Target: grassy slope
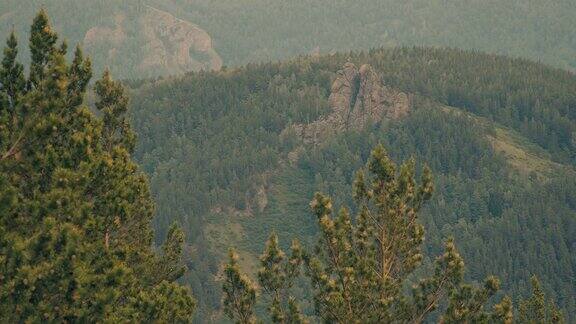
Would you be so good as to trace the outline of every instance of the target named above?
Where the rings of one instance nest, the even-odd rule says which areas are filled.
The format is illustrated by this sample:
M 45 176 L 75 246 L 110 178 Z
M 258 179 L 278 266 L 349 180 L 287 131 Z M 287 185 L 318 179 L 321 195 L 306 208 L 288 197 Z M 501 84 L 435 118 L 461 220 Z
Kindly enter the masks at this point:
M 574 167 L 553 161 L 551 155 L 541 147 L 535 144 L 528 139 L 512 129 L 508 128 L 485 118 L 479 117 L 454 107 L 445 106 L 441 109 L 446 112 L 464 115 L 471 119 L 476 123 L 492 130 L 491 134 L 485 134 L 485 136 L 492 146 L 493 150 L 504 155 L 509 165 L 523 176 L 534 176 L 539 177 L 543 180 L 553 175 L 559 171 L 564 171 L 575 172 Z

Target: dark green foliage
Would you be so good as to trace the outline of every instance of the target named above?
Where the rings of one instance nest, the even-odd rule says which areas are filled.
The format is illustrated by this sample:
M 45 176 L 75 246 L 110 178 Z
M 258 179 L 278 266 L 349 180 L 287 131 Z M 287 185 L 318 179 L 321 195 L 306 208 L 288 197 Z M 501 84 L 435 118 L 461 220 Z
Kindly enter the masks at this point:
M 291 294 L 292 288 L 299 275 L 303 261 L 303 256 L 301 248 L 298 242 L 294 241 L 291 248 L 291 256 L 287 259 L 285 254 L 279 247 L 277 234 L 272 233 L 266 244 L 265 250 L 260 258 L 260 268 L 257 274 L 261 289 L 270 301 L 267 309 L 272 323 L 300 324 L 309 323 L 302 314 L 296 299 Z M 238 255 L 230 249 L 228 263 L 224 265 L 224 271 L 223 298 L 222 302 L 226 315 L 237 323 L 249 323 L 260 322 L 255 315 L 255 309 L 257 289 L 245 275 L 241 273 L 238 263 Z
M 103 126 L 103 145 L 105 149 L 110 150 L 115 146 L 121 146 L 129 152 L 133 151 L 135 143 L 135 135 L 127 121 L 125 115 L 128 108 L 128 98 L 123 95 L 123 88 L 120 83 L 111 79 L 110 71 L 106 70 L 102 78 L 95 85 L 95 91 L 99 98 L 95 105 L 98 110 L 102 112 Z
M 129 126 L 125 123 L 113 123 L 97 118 L 83 103 L 91 73 L 90 63 L 77 48 L 72 66 L 68 66 L 65 59 L 65 45 L 56 48 L 57 35 L 51 29 L 46 14 L 42 10 L 33 21 L 31 42 L 32 64 L 27 90 L 23 86 L 22 67 L 13 61 L 16 45 L 14 37 L 9 38 L 0 74 L 3 86 L 0 90 L 0 97 L 10 99 L 1 106 L 2 127 L 0 152 L 0 319 L 4 322 L 190 322 L 195 304 L 187 289 L 173 282 L 182 273 L 180 262 L 183 233 L 171 228 L 161 256 L 155 253 L 152 244 L 153 233 L 151 226 L 153 206 L 146 178 L 131 159 L 129 148 L 124 143 L 129 140 L 117 128 Z M 99 102 L 105 102 L 104 109 L 117 103 L 125 109 L 114 116 L 124 122 L 127 101 L 121 87 L 107 76 L 98 83 Z M 112 144 L 106 131 L 112 132 L 119 139 Z
M 536 276 L 531 277 L 532 295 L 527 299 L 520 301 L 519 318 L 522 323 L 563 323 L 564 321 L 562 315 L 553 301 L 547 301 L 544 293 Z
M 306 323 L 301 313 L 298 305 L 294 297 L 290 295 L 290 291 L 300 273 L 300 269 L 303 258 L 301 247 L 298 241 L 293 241 L 291 249 L 291 256 L 287 259 L 284 252 L 280 249 L 277 235 L 273 233 L 266 244 L 264 252 L 260 258 L 260 263 L 261 267 L 258 273 L 258 277 L 261 288 L 271 299 L 268 309 L 273 323 L 289 323 L 293 324 Z
M 89 58 L 84 59 L 82 49 L 78 46 L 77 46 L 74 54 L 74 58 L 71 65 L 69 73 L 68 95 L 71 99 L 70 105 L 77 105 L 81 104 L 83 99 L 82 94 L 85 93 L 88 84 L 92 76 L 91 62 Z
M 262 269 L 257 273 L 263 290 L 272 295 L 271 305 L 268 309 L 274 323 L 288 323 L 281 298 L 292 298 L 287 291 L 298 273 L 298 268 L 303 261 L 307 270 L 305 275 L 310 278 L 316 314 L 324 323 L 421 323 L 426 321 L 440 305 L 449 304 L 440 320 L 446 323 L 512 323 L 512 309 L 510 299 L 506 298 L 490 312 L 484 307 L 499 288 L 499 281 L 493 277 L 487 278 L 484 287 L 478 288 L 464 283 L 464 263 L 451 239 L 446 244 L 444 253 L 436 260 L 433 274 L 420 279 L 412 287 L 412 296 L 406 296 L 404 290 L 413 279 L 411 275 L 421 264 L 422 256 L 420 250 L 425 232 L 417 217 L 423 203 L 430 199 L 433 191 L 432 177 L 428 168 L 424 169 L 421 184 L 417 185 L 414 178 L 414 160 L 409 160 L 397 171 L 396 166 L 388 157 L 383 147 L 379 145 L 372 153 L 366 168 L 370 175 L 366 180 L 363 171 L 358 172 L 354 186 L 354 197 L 358 206 L 358 215 L 352 219 L 347 208 L 342 208 L 337 217 L 333 213 L 332 200 L 318 192 L 310 204 L 320 227 L 319 241 L 314 254 L 302 253 L 298 245 L 292 247 L 293 255 L 284 266 L 284 253 L 279 249 L 277 236 L 272 233 L 261 259 Z M 230 295 L 225 285 L 225 297 Z
M 16 37 L 13 30 L 8 39 L 3 55 L 2 64 L 2 68 L 0 71 L 0 83 L 2 88 L 2 92 L 7 96 L 9 106 L 4 109 L 11 109 L 16 103 L 17 97 L 22 94 L 25 88 L 25 80 L 23 72 L 23 66 L 17 60 L 18 50 Z
M 410 275 L 420 266 L 422 259 L 420 249 L 424 236 L 424 230 L 418 219 L 419 211 L 423 203 L 430 199 L 433 189 L 432 179 L 429 169 L 424 169 L 421 184 L 417 185 L 414 178 L 414 160 L 409 160 L 397 171 L 396 166 L 388 157 L 382 146 L 378 146 L 372 153 L 366 168 L 370 175 L 366 180 L 363 172 L 358 172 L 354 185 L 354 192 L 358 213 L 352 220 L 347 209 L 341 209 L 338 216 L 333 216 L 331 199 L 318 193 L 310 205 L 318 219 L 321 235 L 318 251 L 307 263 L 313 287 L 317 313 L 326 322 L 348 323 L 352 322 L 377 323 L 401 322 L 422 323 L 450 294 L 450 303 L 443 320 L 447 322 L 456 322 L 464 320 L 476 322 L 485 322 L 496 317 L 509 317 L 505 322 L 511 322 L 511 309 L 500 306 L 494 314 L 485 311 L 484 306 L 498 288 L 498 281 L 493 278 L 487 279 L 486 288 L 482 290 L 463 283 L 464 263 L 452 241 L 447 241 L 444 254 L 436 260 L 434 274 L 419 280 L 413 287 L 411 299 L 403 295 L 402 288 L 406 286 Z M 504 308 L 508 314 L 498 313 Z
M 134 125 L 141 139 L 135 153 L 144 170 L 150 174 L 153 194 L 158 203 L 155 225 L 159 238 L 164 237 L 173 220 L 183 224 L 189 243 L 195 246 L 188 265 L 192 270 L 186 279 L 202 295 L 198 316 L 205 318 L 220 306 L 220 285 L 212 280 L 228 247 L 208 230 L 240 225 L 243 231 L 238 238 L 229 237 L 231 243 L 255 260 L 270 232 L 275 231 L 282 243 L 297 237 L 304 247 L 312 245 L 317 233 L 316 221 L 308 216 L 307 203 L 315 191 L 321 190 L 331 196 L 336 210 L 343 205 L 354 206 L 349 190 L 355 170 L 360 169 L 377 143 L 384 143 L 393 161 L 412 158 L 427 162 L 435 175 L 436 193 L 419 217 L 428 234 L 422 247 L 425 255 L 441 255 L 445 240 L 452 235 L 468 265 L 466 279 L 480 282 L 491 273 L 502 279 L 502 290 L 515 298 L 529 293 L 528 283 L 533 272 L 541 278 L 543 288 L 569 318 L 576 308 L 574 286 L 567 283 L 575 276 L 576 254 L 573 249 L 576 232 L 576 185 L 573 168 L 574 147 L 568 136 L 575 128 L 576 78 L 571 74 L 526 61 L 457 50 L 416 48 L 374 50 L 366 53 L 337 54 L 319 58 L 300 58 L 290 62 L 258 65 L 212 73 L 194 73 L 183 77 L 138 84 L 132 105 Z M 371 126 L 360 132 L 345 132 L 316 147 L 304 146 L 297 137 L 283 131 L 290 124 L 311 122 L 327 114 L 331 80 L 347 59 L 357 64 L 370 63 L 381 73 L 386 84 L 414 94 L 413 110 L 407 118 Z M 512 145 L 533 158 L 517 161 L 495 146 L 495 140 Z M 300 300 L 305 288 L 296 283 L 293 295 Z M 312 307 L 309 303 L 300 303 L 304 313 L 310 316 Z M 422 265 L 431 270 L 433 261 L 424 257 Z M 527 128 L 528 123 L 547 132 L 534 132 Z M 298 149 L 300 153 L 292 160 L 287 156 Z M 263 191 L 267 203 L 261 210 L 262 196 Z
M 186 269 L 180 262 L 182 255 L 182 247 L 184 244 L 184 232 L 174 223 L 169 230 L 165 241 L 162 247 L 162 255 L 158 262 L 159 262 L 158 267 L 160 269 L 157 275 L 156 281 L 159 282 L 165 281 L 172 282 L 182 277 Z M 158 269 L 154 270 L 158 272 Z
M 228 263 L 224 267 L 224 282 L 222 287 L 223 293 L 223 298 L 222 303 L 226 314 L 237 323 L 242 324 L 256 323 L 256 318 L 254 314 L 254 306 L 256 299 L 256 289 L 249 279 L 245 275 L 241 274 L 238 264 L 238 255 L 232 250 L 230 250 Z
M 23 66 L 16 61 L 18 52 L 17 41 L 13 30 L 9 37 L 5 48 L 4 49 L 2 63 L 0 70 L 0 149 L 3 152 L 8 151 L 9 139 L 15 127 L 18 127 L 16 118 L 14 118 L 15 114 L 15 108 L 20 97 L 24 93 L 26 83 L 23 71 Z
M 42 9 L 39 14 L 35 17 L 30 30 L 30 51 L 31 55 L 30 72 L 28 88 L 38 87 L 40 83 L 44 78 L 46 73 L 46 68 L 52 56 L 56 51 L 55 45 L 57 40 L 57 36 L 50 26 L 46 12 Z

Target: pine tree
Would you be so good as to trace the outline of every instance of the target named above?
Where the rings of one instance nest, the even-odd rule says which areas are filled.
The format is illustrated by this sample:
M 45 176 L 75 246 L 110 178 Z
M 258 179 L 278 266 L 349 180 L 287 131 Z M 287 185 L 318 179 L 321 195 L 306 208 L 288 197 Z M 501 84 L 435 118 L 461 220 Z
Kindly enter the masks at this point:
M 303 318 L 288 291 L 299 272 L 298 267 L 304 265 L 306 276 L 310 279 L 316 314 L 322 321 L 330 323 L 421 323 L 431 319 L 432 314 L 437 313 L 442 323 L 512 323 L 512 304 L 510 298 L 505 298 L 490 311 L 485 306 L 500 287 L 496 277 L 487 277 L 483 288 L 464 283 L 464 262 L 451 239 L 446 242 L 444 253 L 436 259 L 433 273 L 429 276 L 418 279 L 413 272 L 421 265 L 422 257 L 421 247 L 424 237 L 423 227 L 418 221 L 418 212 L 433 193 L 432 175 L 428 168 L 424 167 L 420 186 L 415 182 L 415 161 L 410 160 L 403 164 L 398 171 L 395 163 L 390 159 L 382 146 L 376 146 L 365 168 L 371 173 L 368 178 L 362 170 L 358 172 L 353 186 L 358 215 L 353 220 L 348 209 L 343 208 L 334 216 L 331 199 L 320 193 L 316 193 L 310 205 L 317 219 L 320 231 L 318 244 L 313 254 L 303 251 L 296 244 L 289 261 L 279 247 L 276 235 L 272 233 L 261 259 L 261 269 L 258 274 L 262 288 L 272 299 L 271 305 L 268 309 L 274 322 L 285 323 L 302 322 Z M 230 286 L 238 287 L 239 296 L 245 296 L 248 291 L 241 284 L 229 285 L 225 290 L 225 305 L 246 305 L 237 301 L 242 298 L 230 298 Z M 236 278 L 241 276 L 238 266 L 229 267 Z M 412 285 L 411 294 L 406 294 L 406 287 Z M 254 295 L 250 295 L 250 305 L 255 304 Z M 238 319 L 239 311 L 230 316 Z M 446 305 L 444 310 L 438 311 L 441 305 Z
M 484 309 L 486 302 L 498 290 L 498 281 L 494 278 L 488 278 L 482 290 L 463 283 L 464 263 L 451 240 L 446 243 L 444 254 L 436 259 L 434 273 L 413 285 L 411 297 L 405 296 L 403 290 L 415 269 L 420 266 L 422 258 L 421 247 L 424 237 L 424 231 L 417 218 L 420 208 L 431 197 L 433 190 L 432 177 L 429 169 L 424 167 L 421 184 L 417 185 L 414 179 L 415 165 L 413 159 L 403 164 L 398 172 L 382 146 L 377 146 L 373 152 L 366 168 L 371 174 L 368 180 L 362 171 L 358 172 L 354 186 L 354 197 L 357 203 L 358 215 L 354 221 L 346 208 L 341 209 L 337 216 L 333 216 L 331 199 L 321 194 L 316 194 L 311 205 L 320 227 L 320 239 L 317 250 L 306 262 L 312 285 L 317 314 L 324 320 L 329 322 L 388 323 L 392 322 L 421 323 L 449 297 L 449 304 L 441 320 L 445 322 L 476 321 L 485 322 L 492 319 L 507 323 L 511 311 L 508 301 L 502 302 L 492 314 Z
M 272 322 L 279 323 L 299 324 L 308 322 L 302 314 L 295 298 L 290 295 L 290 291 L 300 273 L 300 269 L 303 261 L 302 249 L 297 241 L 292 241 L 291 254 L 288 259 L 285 253 L 280 249 L 277 235 L 272 233 L 260 258 L 260 268 L 257 275 L 261 288 L 271 301 L 268 309 Z M 223 285 L 223 303 L 226 314 L 237 323 L 254 323 L 259 321 L 254 313 L 254 306 L 256 302 L 256 288 L 246 276 L 242 274 L 238 265 L 238 255 L 231 249 L 228 262 L 224 267 L 225 281 Z
M 70 99 L 69 105 L 76 106 L 81 105 L 84 99 L 83 95 L 86 91 L 89 81 L 92 77 L 92 73 L 91 62 L 89 58 L 84 59 L 83 53 L 81 48 L 78 45 L 74 54 L 74 58 L 72 64 L 70 68 L 69 75 L 70 80 L 68 86 L 68 96 Z
M 41 10 L 34 19 L 30 31 L 30 48 L 31 56 L 30 71 L 28 83 L 28 88 L 31 89 L 37 87 L 44 78 L 46 74 L 46 68 L 52 56 L 56 51 L 55 47 L 58 36 L 51 28 L 48 17 L 44 9 Z
M 154 269 L 158 274 L 162 274 L 156 279 L 160 282 L 163 281 L 173 282 L 182 276 L 187 269 L 179 263 L 182 255 L 182 247 L 184 244 L 184 232 L 174 222 L 169 230 L 165 241 L 162 247 L 162 255 L 159 261 L 159 269 Z
M 173 282 L 182 272 L 180 261 L 183 239 L 181 230 L 172 229 L 160 256 L 152 248 L 151 220 L 153 213 L 153 204 L 146 179 L 131 159 L 128 145 L 133 138 L 122 138 L 122 132 L 116 132 L 116 140 L 112 143 L 104 130 L 115 130 L 99 119 L 82 103 L 91 74 L 90 64 L 78 48 L 72 66 L 68 66 L 65 59 L 66 45 L 55 51 L 56 35 L 50 29 L 46 15 L 42 10 L 34 20 L 31 41 L 32 63 L 28 87 L 24 89 L 21 82 L 8 82 L 8 89 L 16 89 L 12 109 L 8 110 L 7 120 L 13 121 L 2 138 L 0 158 L 0 318 L 7 322 L 139 322 L 143 321 L 186 322 L 191 320 L 194 302 L 187 289 Z M 121 107 L 126 101 L 123 91 L 108 75 L 100 84 L 111 85 Z M 10 80 L 22 80 L 7 72 L 6 66 L 17 66 L 11 58 L 13 51 L 7 49 L 1 76 L 10 75 Z M 129 129 L 123 111 L 115 116 L 122 121 L 121 127 Z M 113 98 L 99 98 L 113 107 Z M 9 39 L 8 48 L 15 48 L 15 41 Z
M 271 303 L 268 308 L 271 318 L 274 323 L 305 323 L 307 322 L 302 315 L 295 299 L 290 294 L 290 289 L 300 273 L 300 268 L 303 260 L 302 251 L 299 243 L 295 240 L 292 244 L 291 250 L 292 252 L 291 256 L 287 259 L 285 253 L 280 249 L 277 235 L 272 233 L 266 245 L 265 250 L 260 259 L 261 268 L 258 272 L 258 277 L 261 288 L 271 298 Z
M 523 323 L 537 323 L 541 324 L 548 323 L 565 323 L 562 315 L 553 301 L 547 301 L 538 279 L 535 275 L 531 277 L 532 293 L 530 298 L 520 301 L 519 314 L 519 320 Z
M 228 263 L 224 267 L 224 282 L 222 287 L 223 295 L 222 303 L 224 308 L 224 312 L 233 320 L 237 323 L 242 324 L 247 324 L 256 323 L 257 319 L 254 313 L 254 307 L 256 300 L 256 289 L 252 282 L 247 277 L 241 273 L 238 263 L 238 255 L 232 250 L 230 250 Z
M 4 49 L 2 64 L 0 71 L 0 92 L 4 93 L 8 100 L 8 106 L 5 108 L 12 108 L 16 103 L 18 96 L 22 94 L 25 88 L 25 80 L 23 70 L 23 65 L 17 62 L 18 48 L 17 40 L 14 31 L 12 31 L 7 41 L 6 46 Z
M 6 47 L 4 49 L 4 55 L 0 69 L 0 150 L 5 151 L 10 140 L 9 136 L 16 125 L 16 113 L 14 107 L 17 106 L 17 101 L 23 93 L 25 86 L 25 80 L 23 72 L 23 66 L 17 62 L 18 46 L 14 31 L 12 31 L 7 41 Z
M 96 104 L 96 108 L 103 113 L 104 128 L 103 133 L 104 147 L 109 150 L 116 145 L 121 145 L 130 152 L 133 151 L 135 143 L 135 135 L 128 123 L 125 115 L 128 108 L 128 98 L 124 95 L 124 91 L 121 84 L 112 80 L 110 72 L 106 70 L 102 78 L 96 83 L 95 90 L 99 97 L 99 101 Z

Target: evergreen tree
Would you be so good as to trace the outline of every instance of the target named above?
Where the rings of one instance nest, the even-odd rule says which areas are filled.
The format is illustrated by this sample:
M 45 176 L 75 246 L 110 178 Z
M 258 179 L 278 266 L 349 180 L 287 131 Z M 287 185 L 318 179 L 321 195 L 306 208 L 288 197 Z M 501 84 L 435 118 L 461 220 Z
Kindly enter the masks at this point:
M 18 49 L 17 40 L 14 31 L 12 31 L 7 41 L 6 46 L 4 49 L 2 64 L 0 71 L 0 90 L 7 98 L 9 103 L 8 107 L 13 107 L 16 103 L 17 97 L 24 91 L 25 85 L 25 80 L 23 70 L 23 65 L 17 61 Z
M 70 105 L 78 105 L 82 103 L 83 99 L 83 95 L 85 92 L 90 79 L 92 78 L 92 73 L 91 62 L 89 58 L 84 59 L 82 49 L 77 45 L 74 55 L 74 57 L 69 73 L 68 95 L 71 100 Z
M 177 224 L 173 224 L 169 230 L 165 241 L 161 248 L 163 253 L 159 261 L 159 269 L 154 269 L 159 275 L 157 279 L 158 282 L 165 281 L 171 282 L 176 280 L 182 276 L 186 270 L 186 267 L 179 263 L 182 255 L 182 247 L 184 243 L 184 233 L 181 228 L 178 227 Z
M 238 255 L 232 250 L 230 250 L 228 263 L 224 267 L 224 282 L 222 287 L 223 293 L 222 303 L 224 308 L 224 312 L 233 320 L 237 323 L 244 324 L 256 323 L 257 319 L 254 313 L 254 307 L 256 300 L 256 289 L 251 281 L 244 275 L 240 271 L 238 263 Z
M 421 184 L 417 185 L 414 179 L 414 160 L 408 160 L 397 172 L 395 163 L 391 161 L 383 147 L 379 145 L 375 148 L 367 165 L 371 176 L 367 179 L 362 171 L 358 172 L 354 186 L 354 197 L 358 205 L 358 217 L 353 221 L 347 208 L 342 208 L 336 218 L 332 216 L 332 201 L 327 197 L 318 193 L 310 203 L 317 217 L 321 235 L 317 251 L 307 262 L 308 273 L 312 282 L 317 314 L 326 321 L 339 323 L 350 322 L 388 323 L 393 322 L 422 323 L 450 295 L 450 303 L 442 320 L 447 322 L 470 321 L 486 321 L 492 318 L 499 318 L 502 311 L 510 313 L 509 307 L 499 306 L 504 309 L 491 314 L 483 309 L 485 304 L 499 287 L 496 278 L 488 278 L 484 289 L 476 289 L 463 283 L 464 263 L 452 241 L 446 242 L 445 253 L 436 260 L 433 276 L 422 279 L 412 287 L 412 297 L 405 296 L 403 292 L 409 277 L 420 264 L 423 257 L 420 249 L 424 238 L 424 231 L 418 220 L 418 213 L 423 204 L 430 199 L 433 191 L 432 177 L 429 168 L 424 168 Z
M 367 179 L 362 171 L 358 172 L 354 186 L 354 197 L 358 205 L 358 216 L 353 220 L 345 207 L 334 218 L 331 199 L 318 192 L 310 204 L 320 226 L 320 240 L 313 254 L 303 253 L 297 244 L 289 261 L 278 246 L 278 240 L 275 234 L 271 235 L 261 259 L 262 267 L 258 274 L 262 288 L 271 296 L 272 302 L 269 308 L 273 321 L 283 323 L 293 319 L 286 315 L 286 302 L 289 310 L 298 308 L 286 291 L 298 273 L 297 269 L 302 261 L 312 285 L 316 313 L 324 322 L 335 323 L 423 323 L 443 304 L 447 305 L 440 318 L 441 322 L 448 323 L 476 322 L 481 323 L 512 323 L 512 307 L 509 297 L 495 306 L 491 312 L 484 307 L 499 288 L 499 281 L 493 277 L 487 278 L 483 288 L 463 283 L 464 263 L 451 239 L 445 245 L 445 253 L 436 259 L 433 275 L 417 280 L 412 286 L 412 295 L 405 295 L 405 289 L 413 280 L 414 272 L 420 265 L 423 257 L 420 249 L 424 236 L 424 231 L 418 220 L 418 213 L 425 202 L 430 199 L 433 191 L 432 177 L 429 168 L 424 168 L 421 184 L 417 185 L 415 179 L 415 162 L 410 160 L 402 165 L 399 171 L 380 144 L 373 152 L 367 166 L 371 176 Z M 225 290 L 225 305 L 253 305 L 255 296 L 242 282 L 229 280 Z M 231 258 L 228 278 L 242 278 L 239 270 Z M 240 297 L 230 298 L 233 286 Z M 251 303 L 240 302 L 247 293 Z M 241 318 L 238 311 L 230 314 L 232 318 Z M 303 321 L 299 314 L 295 322 Z
M 101 80 L 95 83 L 95 90 L 100 99 L 96 103 L 96 108 L 103 113 L 103 144 L 106 150 L 110 150 L 113 146 L 121 145 L 131 153 L 135 145 L 135 134 L 131 129 L 126 118 L 126 114 L 128 107 L 128 99 L 124 94 L 123 86 L 118 82 L 113 81 L 109 70 L 106 70 Z
M 268 308 L 271 318 L 274 323 L 305 323 L 307 322 L 302 315 L 295 299 L 290 294 L 290 289 L 293 285 L 300 272 L 300 267 L 302 263 L 302 251 L 298 241 L 294 241 L 291 248 L 292 252 L 291 256 L 287 259 L 285 253 L 280 249 L 277 235 L 272 233 L 266 245 L 265 250 L 260 259 L 261 267 L 258 273 L 258 277 L 260 285 L 263 290 L 271 298 L 271 303 Z
M 18 52 L 17 41 L 13 30 L 7 41 L 6 47 L 4 49 L 4 55 L 0 69 L 0 150 L 5 151 L 12 130 L 15 126 L 15 113 L 14 108 L 17 104 L 17 100 L 23 93 L 25 86 L 25 81 L 22 64 L 17 62 L 17 56 Z
M 41 9 L 34 19 L 30 31 L 30 48 L 31 56 L 30 71 L 28 83 L 28 89 L 38 87 L 40 83 L 44 78 L 46 74 L 46 68 L 52 56 L 56 51 L 57 34 L 51 28 L 48 17 L 44 9 Z
M 172 282 L 183 272 L 180 263 L 182 233 L 175 227 L 170 233 L 161 256 L 153 252 L 151 223 L 153 207 L 147 181 L 130 157 L 130 149 L 123 144 L 132 141 L 133 137 L 110 143 L 104 130 L 114 129 L 93 115 L 82 103 L 91 74 L 90 64 L 78 48 L 72 66 L 68 66 L 65 59 L 66 45 L 54 50 L 57 37 L 50 29 L 46 14 L 42 10 L 34 20 L 31 41 L 32 63 L 28 89 L 24 89 L 20 69 L 13 59 L 16 46 L 15 38 L 10 37 L 0 76 L 6 81 L 8 97 L 13 98 L 11 109 L 2 109 L 3 119 L 11 122 L 3 133 L 0 155 L 0 273 L 0 319 L 9 322 L 118 322 L 133 321 L 187 322 L 191 320 L 194 302 L 186 289 Z M 110 85 L 121 105 L 125 105 L 125 95 L 108 76 L 98 84 Z M 114 105 L 109 97 L 98 99 Z M 115 116 L 123 120 L 124 110 Z
M 280 249 L 277 235 L 273 232 L 270 236 L 260 260 L 261 266 L 257 274 L 261 288 L 271 301 L 268 309 L 273 323 L 287 323 L 294 324 L 309 323 L 302 314 L 295 298 L 290 295 L 290 289 L 299 275 L 303 259 L 302 250 L 296 239 L 291 246 L 292 253 L 288 259 L 285 253 Z M 251 323 L 258 322 L 253 309 L 256 302 L 256 288 L 245 275 L 241 273 L 238 263 L 238 255 L 231 249 L 228 262 L 224 267 L 225 281 L 223 285 L 224 296 L 223 300 L 224 310 L 229 317 L 238 323 Z
M 532 290 L 532 295 L 527 299 L 520 301 L 519 314 L 519 319 L 522 323 L 539 324 L 565 323 L 562 315 L 553 301 L 547 301 L 538 279 L 536 276 L 532 276 L 531 280 Z

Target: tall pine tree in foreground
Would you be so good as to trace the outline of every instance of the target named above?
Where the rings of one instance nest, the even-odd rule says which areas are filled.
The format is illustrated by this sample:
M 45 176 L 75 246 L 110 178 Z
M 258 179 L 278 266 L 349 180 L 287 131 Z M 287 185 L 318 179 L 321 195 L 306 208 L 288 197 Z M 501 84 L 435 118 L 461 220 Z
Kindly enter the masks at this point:
M 91 64 L 77 48 L 72 64 L 68 65 L 65 60 L 66 44 L 57 47 L 57 35 L 52 30 L 46 15 L 42 10 L 34 20 L 31 30 L 30 45 L 32 57 L 29 79 L 25 80 L 22 67 L 16 60 L 17 48 L 16 38 L 11 34 L 6 47 L 0 73 L 0 317 L 3 322 L 144 322 L 190 322 L 195 303 L 187 289 L 173 282 L 184 272 L 180 262 L 183 234 L 177 227 L 172 228 L 159 254 L 153 250 L 151 222 L 153 207 L 147 180 L 129 156 L 134 146 L 134 136 L 125 118 L 127 100 L 119 83 L 113 81 L 108 73 L 96 83 L 97 105 L 105 118 L 99 119 L 82 103 L 91 75 Z
M 314 253 L 309 254 L 301 250 L 298 244 L 293 244 L 292 255 L 288 260 L 279 248 L 276 235 L 272 235 L 261 258 L 261 269 L 258 274 L 261 288 L 272 297 L 269 309 L 272 321 L 278 323 L 301 323 L 305 321 L 299 311 L 296 303 L 289 290 L 298 273 L 298 269 L 302 264 L 311 283 L 316 314 L 324 323 L 422 323 L 435 314 L 442 323 L 512 323 L 512 304 L 507 297 L 490 309 L 486 305 L 499 288 L 498 280 L 493 277 L 488 277 L 481 288 L 463 282 L 464 263 L 451 239 L 446 243 L 444 254 L 437 258 L 434 270 L 430 276 L 418 279 L 414 275 L 422 260 L 421 246 L 424 238 L 424 229 L 418 221 L 418 213 L 423 204 L 431 197 L 433 190 L 432 178 L 429 169 L 424 169 L 421 184 L 417 185 L 415 179 L 415 163 L 411 159 L 399 168 L 390 160 L 382 146 L 378 146 L 373 152 L 367 165 L 368 177 L 360 170 L 354 184 L 354 197 L 357 204 L 358 215 L 352 219 L 349 209 L 343 208 L 334 216 L 332 201 L 327 196 L 317 193 L 311 203 L 312 210 L 317 218 L 320 231 L 319 243 Z M 226 271 L 227 278 L 224 291 L 225 309 L 232 319 L 240 323 L 248 323 L 236 314 L 251 312 L 255 302 L 243 303 L 241 298 L 248 293 L 246 286 L 231 279 L 242 276 L 234 260 L 225 267 L 234 271 Z M 250 296 L 254 295 L 254 288 L 250 287 Z M 242 313 L 237 305 L 243 305 Z
M 224 266 L 224 282 L 222 288 L 224 293 L 222 301 L 225 313 L 237 323 L 244 324 L 249 324 L 257 322 L 254 312 L 254 305 L 256 301 L 256 288 L 252 282 L 245 275 L 241 273 L 238 263 L 238 255 L 232 250 L 230 250 L 228 263 Z

